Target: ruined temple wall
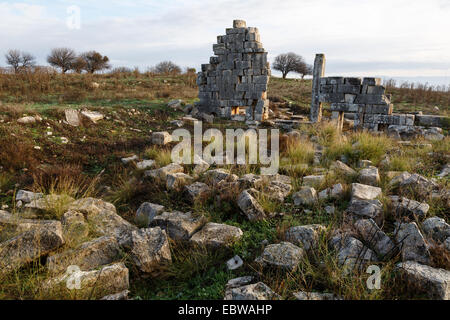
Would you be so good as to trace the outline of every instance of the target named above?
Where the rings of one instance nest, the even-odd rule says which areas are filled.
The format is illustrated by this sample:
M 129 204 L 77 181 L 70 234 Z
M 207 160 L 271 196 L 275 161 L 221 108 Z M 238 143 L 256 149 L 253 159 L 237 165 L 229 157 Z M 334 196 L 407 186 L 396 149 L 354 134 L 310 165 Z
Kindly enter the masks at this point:
M 210 64 L 202 64 L 202 71 L 198 73 L 197 83 L 199 87 L 199 101 L 197 105 L 199 111 L 227 118 L 245 111 L 245 119 L 262 121 L 268 117 L 269 102 L 267 98 L 267 89 L 271 73 L 269 64 L 267 60 L 267 53 L 261 44 L 258 28 L 246 27 L 245 21 L 235 20 L 232 28 L 226 29 L 226 35 L 217 36 L 217 44 L 212 45 L 215 56 L 210 57 Z

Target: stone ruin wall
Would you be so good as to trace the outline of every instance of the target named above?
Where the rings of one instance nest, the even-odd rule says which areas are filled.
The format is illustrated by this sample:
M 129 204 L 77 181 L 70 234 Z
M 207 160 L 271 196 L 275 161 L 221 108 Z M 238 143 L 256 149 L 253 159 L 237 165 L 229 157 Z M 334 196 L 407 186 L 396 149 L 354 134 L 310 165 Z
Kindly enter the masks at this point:
M 217 36 L 217 44 L 212 45 L 215 56 L 210 57 L 210 64 L 202 64 L 202 71 L 198 73 L 197 82 L 199 89 L 199 102 L 195 104 L 199 111 L 209 114 L 230 119 L 263 121 L 268 118 L 269 104 L 267 97 L 268 84 L 271 73 L 269 64 L 267 60 L 267 53 L 261 44 L 258 28 L 246 27 L 246 22 L 241 20 L 235 20 L 232 28 L 226 29 L 226 35 Z
M 423 126 L 431 126 L 439 127 L 445 124 L 445 117 L 417 114 L 397 114 L 393 113 L 394 107 L 391 101 L 391 95 L 387 95 L 385 87 L 381 85 L 381 78 L 329 77 L 324 77 L 325 69 L 325 56 L 317 53 L 314 65 L 311 109 L 311 113 L 310 117 L 312 122 L 320 122 L 322 113 L 322 103 L 330 103 L 333 118 L 338 120 L 338 127 L 342 130 L 345 114 L 354 114 L 355 127 L 361 129 L 366 129 L 375 131 L 387 129 L 391 126 L 410 128 L 416 125 Z

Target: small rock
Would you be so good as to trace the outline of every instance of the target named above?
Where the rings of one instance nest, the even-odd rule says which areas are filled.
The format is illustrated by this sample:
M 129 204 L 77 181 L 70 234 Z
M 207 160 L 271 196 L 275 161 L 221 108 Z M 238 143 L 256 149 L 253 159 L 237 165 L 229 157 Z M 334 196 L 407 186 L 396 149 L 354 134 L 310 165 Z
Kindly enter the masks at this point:
M 228 270 L 235 270 L 239 268 L 243 265 L 243 260 L 237 255 L 231 259 L 227 261 L 227 266 Z
M 156 164 L 154 160 L 143 160 L 143 161 L 136 163 L 136 165 L 137 169 L 141 170 L 145 170 L 154 167 L 155 165 Z
M 243 190 L 239 196 L 237 201 L 238 205 L 241 210 L 250 221 L 257 221 L 264 220 L 266 217 L 264 210 L 258 202 L 252 195 L 258 192 L 254 189 Z
M 140 158 L 136 155 L 133 155 L 133 156 L 125 158 L 122 158 L 121 160 L 123 164 L 127 164 L 134 161 L 138 160 Z
M 226 247 L 238 240 L 242 237 L 243 233 L 240 228 L 223 224 L 212 223 L 208 223 L 198 232 L 194 234 L 190 240 L 194 244 L 211 248 L 215 248 Z
M 185 189 L 188 199 L 193 203 L 198 199 L 205 195 L 207 195 L 211 190 L 211 189 L 207 184 L 200 182 L 194 182 L 196 183 L 186 186 L 185 185 Z
M 198 155 L 194 155 L 194 162 L 195 166 L 193 170 L 193 173 L 197 175 L 201 174 L 205 172 L 209 169 L 210 165 L 199 156 Z
M 105 117 L 101 113 L 93 111 L 82 111 L 81 114 L 82 115 L 92 121 L 94 124 L 98 122 L 98 121 L 103 119 Z
M 173 163 L 158 169 L 153 170 L 145 171 L 145 176 L 149 176 L 153 178 L 163 180 L 161 181 L 166 181 L 168 173 L 169 174 L 173 174 L 183 172 L 184 170 L 182 166 L 178 164 Z
M 329 167 L 332 169 L 334 169 L 341 172 L 345 175 L 349 176 L 353 176 L 357 174 L 357 172 L 353 169 L 344 163 L 338 160 L 337 160 Z
M 335 207 L 333 206 L 326 206 L 324 209 L 327 214 L 331 215 L 335 213 Z
M 311 176 L 307 176 L 303 177 L 303 186 L 314 187 L 319 185 L 324 182 L 325 178 L 325 176 L 323 175 L 309 175 Z
M 301 187 L 300 191 L 294 194 L 293 197 L 294 203 L 296 206 L 303 205 L 311 205 L 317 202 L 317 194 L 315 189 L 310 187 Z
M 130 257 L 142 273 L 153 273 L 158 270 L 159 270 L 162 265 L 172 261 L 168 238 L 165 231 L 158 227 L 154 228 L 142 229 L 132 232 L 132 239 Z
M 128 290 L 124 290 L 124 291 L 118 293 L 105 296 L 99 300 L 119 301 L 122 300 L 128 300 L 129 291 Z
M 207 171 L 205 175 L 206 175 L 207 182 L 213 184 L 213 185 L 217 184 L 221 181 L 222 181 L 226 179 L 230 176 L 230 172 L 224 169 L 213 169 L 215 170 L 211 170 Z
M 382 190 L 381 188 L 357 183 L 353 183 L 352 186 L 352 192 L 351 190 L 352 199 L 367 200 L 373 200 L 378 197 L 382 195 Z
M 136 222 L 140 225 L 149 226 L 152 221 L 153 221 L 154 217 L 164 212 L 164 206 L 147 202 L 145 202 L 141 204 L 136 213 Z
M 380 181 L 380 177 L 379 173 L 378 168 L 374 167 L 367 167 L 369 168 L 362 169 L 359 173 L 359 181 L 363 184 L 374 186 L 378 185 Z
M 301 247 L 307 251 L 317 249 L 318 245 L 319 237 L 320 233 L 324 232 L 327 229 L 324 226 L 315 224 L 316 225 L 309 225 L 292 227 L 286 232 L 285 236 L 286 240 L 292 243 Z
M 170 133 L 166 132 L 155 132 L 153 133 L 152 134 L 152 143 L 156 145 L 161 145 L 163 146 L 171 142 L 172 142 L 172 137 Z
M 231 289 L 229 294 L 225 296 L 225 300 L 275 300 L 280 299 L 280 296 L 273 292 L 268 286 L 261 282 Z
M 399 223 L 397 227 L 395 232 L 396 236 L 396 240 L 399 245 L 401 249 L 402 261 L 414 261 L 419 262 L 425 264 L 429 264 L 430 260 L 430 255 L 429 248 L 423 236 L 415 222 L 409 223 Z
M 320 293 L 312 292 L 298 291 L 300 292 L 293 293 L 294 297 L 298 300 L 317 300 L 315 301 L 322 300 L 341 300 L 333 294 L 329 293 Z
M 335 199 L 341 198 L 344 194 L 344 190 L 342 184 L 341 185 L 340 183 L 335 185 L 331 188 L 328 188 L 322 191 L 318 194 L 319 199 L 324 200 L 330 198 L 337 198 Z
M 345 266 L 346 269 L 345 272 L 349 271 L 356 267 L 359 268 L 365 264 L 372 262 L 376 262 L 377 258 L 374 252 L 368 248 L 360 241 L 355 238 L 345 234 L 338 234 L 333 237 L 330 242 L 331 246 L 338 252 L 337 258 L 340 265 Z
M 294 271 L 297 267 L 303 257 L 305 253 L 303 249 L 289 242 L 280 242 L 282 243 L 269 245 L 265 249 L 261 256 L 254 261 L 265 267 L 270 266 L 280 268 L 289 271 Z
M 432 217 L 424 221 L 422 225 L 424 233 L 429 237 L 438 242 L 441 243 L 443 242 L 450 237 L 450 225 L 446 223 L 447 222 L 443 219 L 438 217 Z
M 182 103 L 183 101 L 179 99 L 175 100 L 171 100 L 167 105 L 169 109 L 170 108 L 176 110 L 182 110 Z
M 80 115 L 78 111 L 79 110 L 71 109 L 67 109 L 63 112 L 65 112 L 65 117 L 67 124 L 69 124 L 71 126 L 77 127 L 81 125 Z
M 16 194 L 15 200 L 17 201 L 21 201 L 24 203 L 29 203 L 35 200 L 37 200 L 43 197 L 43 194 L 41 193 L 36 193 L 29 191 L 23 190 L 19 190 Z
M 151 227 L 159 227 L 167 232 L 168 236 L 172 239 L 178 241 L 186 241 L 190 239 L 192 235 L 196 232 L 206 223 L 206 219 L 202 216 L 194 216 L 191 212 L 186 213 L 175 211 L 173 212 L 165 212 L 160 215 L 155 217 L 151 223 Z
M 361 236 L 364 241 L 379 255 L 384 257 L 389 255 L 391 257 L 394 253 L 395 245 L 391 239 L 378 227 L 374 220 L 370 219 L 360 219 L 354 223 L 356 229 Z
M 401 217 L 405 215 L 408 216 L 412 216 L 425 217 L 430 207 L 427 203 L 421 203 L 417 201 L 408 199 L 404 197 L 394 196 L 390 196 L 391 205 L 397 216 Z
M 28 117 L 23 117 L 18 119 L 17 122 L 21 124 L 32 124 L 36 122 L 36 118 L 31 116 L 26 116 Z

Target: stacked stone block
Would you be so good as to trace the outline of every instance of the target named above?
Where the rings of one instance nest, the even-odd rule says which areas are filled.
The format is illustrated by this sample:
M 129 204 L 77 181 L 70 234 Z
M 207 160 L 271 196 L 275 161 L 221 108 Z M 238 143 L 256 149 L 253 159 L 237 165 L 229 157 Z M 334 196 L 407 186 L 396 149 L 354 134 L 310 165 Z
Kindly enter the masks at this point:
M 261 44 L 258 28 L 246 27 L 246 22 L 241 20 L 235 20 L 232 28 L 226 29 L 226 35 L 217 36 L 217 44 L 213 45 L 214 56 L 210 57 L 210 64 L 202 64 L 202 70 L 198 74 L 197 83 L 199 87 L 199 101 L 196 105 L 200 112 L 227 118 L 237 115 L 244 109 L 247 120 L 253 120 L 262 121 L 268 117 L 269 103 L 267 96 L 267 89 L 270 76 L 270 66 L 267 60 L 267 53 Z

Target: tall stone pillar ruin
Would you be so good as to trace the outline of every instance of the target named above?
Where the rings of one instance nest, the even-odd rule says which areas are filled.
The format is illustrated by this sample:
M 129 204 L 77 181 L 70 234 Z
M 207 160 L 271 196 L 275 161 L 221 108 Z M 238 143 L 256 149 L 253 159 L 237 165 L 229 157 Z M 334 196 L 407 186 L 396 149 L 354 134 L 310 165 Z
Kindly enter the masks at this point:
M 199 87 L 199 97 L 200 101 L 196 103 L 196 107 L 202 112 L 229 119 L 235 117 L 250 120 L 262 121 L 268 118 L 269 104 L 267 97 L 268 84 L 271 73 L 269 64 L 267 60 L 267 53 L 262 46 L 258 29 L 253 27 L 247 27 L 245 21 L 239 20 L 233 20 L 233 28 L 226 29 L 226 35 L 217 36 L 217 44 L 213 45 L 214 56 L 210 57 L 210 64 L 202 64 L 202 70 L 198 74 L 197 83 Z

